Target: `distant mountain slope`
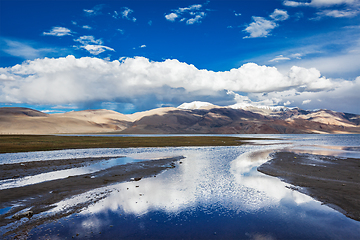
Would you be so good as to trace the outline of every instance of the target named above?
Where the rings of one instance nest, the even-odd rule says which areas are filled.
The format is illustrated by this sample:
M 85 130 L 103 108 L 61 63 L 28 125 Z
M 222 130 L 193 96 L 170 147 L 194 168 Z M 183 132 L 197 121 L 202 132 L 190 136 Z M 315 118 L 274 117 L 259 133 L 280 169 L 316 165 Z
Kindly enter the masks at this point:
M 240 109 L 224 108 L 215 108 L 211 109 L 177 110 L 169 112 L 161 116 L 157 115 L 147 116 L 134 122 L 131 127 L 124 130 L 123 133 L 206 133 L 229 134 L 274 134 L 319 133 L 360 133 L 360 129 L 359 122 L 360 116 L 354 115 L 351 117 L 347 114 L 321 110 L 314 112 L 305 111 L 298 109 L 290 110 L 269 114 L 262 114 Z
M 50 134 L 73 133 L 112 133 L 135 134 L 194 134 L 198 133 L 227 134 L 267 134 L 320 133 L 360 133 L 360 115 L 337 112 L 326 110 L 308 111 L 297 108 L 268 108 L 252 106 L 248 106 L 243 109 L 230 107 L 221 107 L 205 103 L 197 102 L 193 104 L 184 104 L 179 108 L 160 108 L 128 115 L 109 110 L 90 110 L 57 114 L 47 114 L 27 108 L 0 108 L 0 134 Z
M 0 108 L 0 134 L 52 134 L 75 133 L 86 133 L 109 132 L 125 129 L 128 123 L 126 117 L 122 114 L 106 110 L 96 110 L 90 111 L 72 112 L 61 114 L 47 114 L 30 109 L 22 108 Z M 103 111 L 108 111 L 106 116 Z
M 11 116 L 22 116 L 39 117 L 46 117 L 47 115 L 48 114 L 39 111 L 27 108 L 11 107 L 3 107 L 5 108 L 0 108 L 0 117 Z

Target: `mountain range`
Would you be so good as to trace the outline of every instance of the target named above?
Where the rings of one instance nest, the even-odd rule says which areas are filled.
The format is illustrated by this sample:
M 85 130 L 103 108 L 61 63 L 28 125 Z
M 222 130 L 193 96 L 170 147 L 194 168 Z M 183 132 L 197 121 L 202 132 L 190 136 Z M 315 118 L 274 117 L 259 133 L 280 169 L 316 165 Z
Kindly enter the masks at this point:
M 183 103 L 177 108 L 171 107 L 159 108 L 143 112 L 139 112 L 132 114 L 122 114 L 115 111 L 102 109 L 98 110 L 73 111 L 64 113 L 49 114 L 28 108 L 8 107 L 0 108 L 0 134 L 73 134 L 96 133 L 143 134 L 290 134 L 313 133 L 339 133 L 343 134 L 352 133 L 360 133 L 360 115 L 326 110 L 318 110 L 310 111 L 297 108 L 275 107 L 263 107 L 248 105 L 235 105 L 223 107 L 204 102 Z

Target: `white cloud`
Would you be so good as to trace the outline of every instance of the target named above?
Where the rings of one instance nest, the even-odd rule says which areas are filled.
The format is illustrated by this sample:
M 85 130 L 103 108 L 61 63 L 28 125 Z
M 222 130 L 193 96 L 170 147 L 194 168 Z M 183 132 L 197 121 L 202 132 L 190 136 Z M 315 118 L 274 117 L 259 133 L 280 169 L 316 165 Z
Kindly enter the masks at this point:
M 133 10 L 127 7 L 124 7 L 121 13 L 122 17 L 126 19 L 130 20 L 134 22 L 136 21 L 136 18 L 134 17 L 129 16 L 134 12 Z
M 312 100 L 308 99 L 306 101 L 305 99 L 302 103 L 302 105 L 310 103 Z
M 320 7 L 329 7 L 329 6 L 345 4 L 350 5 L 359 4 L 359 0 L 311 0 L 311 2 L 302 2 L 287 0 L 286 0 L 282 3 L 286 6 L 295 7 L 303 6 Z
M 354 5 L 359 4 L 359 0 L 312 0 L 310 3 L 311 6 L 321 7 L 323 6 L 342 5 L 340 4 Z
M 204 12 L 201 12 L 193 18 L 188 19 L 186 22 L 186 24 L 190 25 L 196 23 L 200 23 L 202 18 L 206 15 L 205 14 Z
M 297 59 L 301 59 L 302 55 L 303 56 L 305 55 L 301 53 L 293 53 L 295 54 L 291 54 L 290 57 L 293 58 Z
M 0 74 L 0 81 L 4 81 L 15 80 L 14 77 L 5 75 L 6 74 Z
M 191 25 L 195 23 L 201 23 L 201 21 L 206 15 L 205 11 L 201 11 L 202 5 L 200 4 L 195 4 L 188 7 L 180 8 L 174 10 L 170 13 L 165 15 L 166 20 L 173 22 L 180 18 L 179 22 L 186 22 L 187 25 Z
M 288 19 L 289 17 L 288 13 L 286 12 L 288 11 L 277 9 L 275 9 L 273 13 L 269 16 L 276 21 L 283 21 Z
M 328 17 L 341 18 L 348 17 L 348 18 L 357 16 L 360 12 L 360 10 L 356 9 L 337 10 L 336 9 L 334 10 L 324 10 L 317 13 L 318 17 L 319 18 L 324 17 Z
M 307 6 L 310 7 L 318 8 L 322 9 L 316 13 L 316 17 L 309 19 L 315 20 L 319 20 L 324 17 L 345 18 L 349 18 L 354 17 L 360 14 L 360 0 L 313 0 L 309 2 L 287 1 L 287 0 L 282 3 L 286 6 L 293 7 Z
M 82 26 L 82 28 L 90 30 L 93 28 L 87 25 L 83 25 L 85 26 Z
M 281 55 L 276 56 L 276 57 L 271 59 L 271 60 L 268 61 L 270 62 L 274 62 L 279 63 L 277 62 L 292 60 L 297 59 L 301 59 L 302 56 L 307 55 L 304 53 L 294 53 L 287 56 Z
M 105 4 L 99 4 L 95 6 L 91 9 L 83 9 L 83 11 L 87 14 L 85 15 L 91 16 L 98 15 L 102 14 L 101 10 L 105 7 Z
M 183 8 L 179 8 L 177 11 L 182 12 L 186 12 L 196 10 L 198 10 L 202 8 L 202 5 L 200 4 L 195 4 L 193 5 L 192 5 L 188 7 Z
M 259 101 L 276 98 L 281 100 L 283 102 L 290 101 L 292 106 L 301 106 L 305 100 L 307 109 L 328 109 L 336 111 L 346 112 L 360 114 L 360 110 L 356 103 L 360 102 L 360 98 L 359 94 L 360 88 L 360 76 L 356 80 L 350 81 L 342 80 L 334 83 L 335 86 L 331 89 L 326 91 L 320 91 L 314 92 L 306 91 L 300 92 L 293 89 L 288 90 L 280 92 L 272 92 L 265 95 L 259 94 L 251 94 L 251 97 Z
M 290 58 L 289 57 L 285 57 L 282 55 L 280 55 L 278 56 L 273 59 L 269 60 L 269 62 L 277 62 L 286 60 L 290 60 Z
M 253 22 L 248 25 L 243 31 L 244 31 L 250 34 L 250 36 L 246 36 L 243 38 L 251 38 L 266 37 L 270 35 L 271 30 L 279 26 L 276 22 L 288 20 L 289 16 L 286 10 L 275 9 L 273 13 L 268 16 L 273 20 L 267 20 L 266 18 L 253 16 L 252 17 Z
M 74 41 L 79 42 L 80 42 L 80 43 L 85 45 L 86 44 L 92 43 L 97 44 L 103 44 L 103 41 L 101 39 L 97 39 L 97 40 L 93 37 L 95 36 L 82 36 L 77 39 L 74 39 Z
M 94 36 L 82 36 L 77 39 L 75 39 L 73 40 L 80 43 L 83 45 L 79 47 L 82 48 L 86 50 L 90 53 L 94 55 L 97 55 L 107 50 L 114 51 L 115 51 L 114 49 L 106 46 L 102 46 L 103 42 L 101 39 L 95 39 Z
M 94 12 L 94 10 L 88 9 L 86 9 L 82 10 L 88 14 L 93 14 Z
M 68 35 L 72 35 L 72 33 L 70 29 L 63 27 L 54 27 L 50 30 L 52 31 L 47 32 L 43 32 L 43 35 L 47 35 L 56 36 L 60 37 Z
M 246 36 L 243 38 L 250 38 L 267 37 L 270 33 L 271 30 L 278 26 L 275 22 L 264 19 L 266 18 L 260 17 L 258 17 L 252 16 L 253 22 L 248 25 L 243 31 L 244 31 L 250 34 L 250 36 Z
M 141 45 L 140 48 L 146 48 L 146 45 Z
M 38 59 L 7 68 L 0 68 L 0 75 L 13 80 L 0 82 L 0 102 L 7 103 L 54 104 L 73 104 L 99 101 L 100 102 L 119 102 L 133 104 L 137 110 L 140 105 L 146 105 L 152 108 L 162 103 L 177 104 L 193 99 L 199 99 L 204 98 L 230 101 L 257 102 L 262 105 L 293 104 L 301 105 L 304 100 L 312 100 L 305 106 L 317 108 L 328 108 L 332 109 L 330 103 L 339 108 L 349 108 L 349 112 L 354 112 L 354 103 L 359 102 L 360 77 L 355 81 L 338 80 L 334 81 L 321 76 L 320 72 L 313 68 L 308 69 L 294 66 L 285 74 L 280 73 L 276 67 L 260 66 L 254 63 L 249 63 L 229 71 L 215 72 L 207 70 L 199 70 L 195 66 L 174 60 L 166 60 L 162 62 L 153 62 L 143 57 L 125 58 L 120 61 L 107 61 L 93 57 L 85 57 L 77 59 L 71 55 L 65 58 L 49 59 L 51 58 Z M 95 54 L 103 50 L 111 50 L 103 46 L 89 44 L 83 47 Z M 246 92 L 247 96 L 240 95 L 232 100 L 230 95 L 225 93 L 231 91 L 235 93 L 240 92 Z M 329 99 L 329 102 L 324 101 L 320 103 L 317 99 Z
M 107 50 L 114 51 L 115 51 L 115 50 L 109 47 L 101 45 L 95 45 L 87 44 L 89 45 L 80 46 L 80 47 L 85 49 L 91 53 L 91 54 L 96 55 L 97 55 Z
M 165 18 L 169 21 L 173 21 L 171 22 L 176 21 L 174 20 L 179 17 L 178 16 L 176 13 L 171 13 L 166 15 L 165 14 Z
M 292 7 L 307 6 L 310 4 L 307 2 L 300 2 L 288 0 L 286 0 L 282 3 L 286 6 Z

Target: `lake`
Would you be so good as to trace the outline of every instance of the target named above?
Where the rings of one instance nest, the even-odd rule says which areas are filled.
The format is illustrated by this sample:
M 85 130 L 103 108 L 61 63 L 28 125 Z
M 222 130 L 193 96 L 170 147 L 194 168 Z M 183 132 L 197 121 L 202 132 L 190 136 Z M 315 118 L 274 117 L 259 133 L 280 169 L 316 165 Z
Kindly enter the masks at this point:
M 249 144 L 235 147 L 187 147 L 165 148 L 89 149 L 23 153 L 0 154 L 0 164 L 11 163 L 26 163 L 32 161 L 36 161 L 92 157 L 96 158 L 107 157 L 108 159 L 86 166 L 0 181 L 0 189 L 14 189 L 46 181 L 66 178 L 70 176 L 95 173 L 106 168 L 131 162 L 150 161 L 157 159 L 181 156 L 186 157 L 174 168 L 170 168 L 155 176 L 144 178 L 140 180 L 117 183 L 95 189 L 61 200 L 44 212 L 0 227 L 1 235 L 30 221 L 42 223 L 28 230 L 27 239 L 63 239 L 67 238 L 94 239 L 311 239 L 360 239 L 360 222 L 348 218 L 341 213 L 304 194 L 293 190 L 290 185 L 276 178 L 265 175 L 257 171 L 257 167 L 270 159 L 269 154 L 275 150 L 288 149 L 296 152 L 343 157 L 360 158 L 360 135 L 232 135 L 230 136 L 275 138 L 273 140 L 253 141 Z M 0 214 L 6 214 L 14 206 L 22 205 L 22 199 L 0 210 Z M 57 217 L 68 210 L 70 214 Z M 41 221 L 45 217 L 53 220 Z

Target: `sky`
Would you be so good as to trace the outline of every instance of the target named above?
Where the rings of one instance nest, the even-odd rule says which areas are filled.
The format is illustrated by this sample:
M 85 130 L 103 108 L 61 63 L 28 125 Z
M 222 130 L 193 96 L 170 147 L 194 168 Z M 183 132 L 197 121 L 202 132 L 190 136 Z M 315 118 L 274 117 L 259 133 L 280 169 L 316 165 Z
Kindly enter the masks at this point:
M 185 102 L 199 101 L 208 102 L 221 106 L 240 105 L 299 107 L 306 110 L 324 109 L 360 114 L 360 0 L 212 0 L 208 1 L 142 0 L 117 0 L 101 1 L 79 0 L 0 0 L 0 107 L 28 107 L 50 113 L 90 109 L 108 109 L 128 114 L 160 107 L 176 107 Z

